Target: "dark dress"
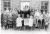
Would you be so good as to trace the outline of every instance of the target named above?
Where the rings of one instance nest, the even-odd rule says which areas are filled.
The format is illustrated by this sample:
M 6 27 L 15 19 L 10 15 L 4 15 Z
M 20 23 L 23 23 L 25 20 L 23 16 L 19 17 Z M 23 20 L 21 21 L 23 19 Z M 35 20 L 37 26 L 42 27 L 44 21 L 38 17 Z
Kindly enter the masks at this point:
M 41 27 L 41 20 L 39 18 L 38 23 L 40 29 Z

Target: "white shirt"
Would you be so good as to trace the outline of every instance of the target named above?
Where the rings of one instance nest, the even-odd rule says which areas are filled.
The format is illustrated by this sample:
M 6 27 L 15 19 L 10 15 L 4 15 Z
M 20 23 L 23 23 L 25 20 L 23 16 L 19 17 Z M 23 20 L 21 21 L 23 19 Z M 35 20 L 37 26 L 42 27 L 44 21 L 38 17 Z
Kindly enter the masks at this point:
M 18 27 L 22 26 L 22 21 L 23 19 L 19 17 L 16 19 L 16 26 Z
M 39 19 L 43 19 L 43 15 L 41 15 L 40 14 Z
M 37 12 L 35 12 L 35 16 L 38 16 L 39 18 L 40 14 L 37 10 Z
M 4 11 L 4 14 L 9 14 L 9 10 L 5 10 L 7 11 Z

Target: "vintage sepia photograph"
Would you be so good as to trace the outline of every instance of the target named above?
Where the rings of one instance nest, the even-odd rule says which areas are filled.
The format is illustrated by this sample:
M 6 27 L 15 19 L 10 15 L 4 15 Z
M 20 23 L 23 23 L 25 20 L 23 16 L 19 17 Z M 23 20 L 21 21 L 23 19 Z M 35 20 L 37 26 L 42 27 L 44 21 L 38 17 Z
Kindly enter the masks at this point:
M 1 19 L 0 17 L 1 21 L 0 19 L 1 23 L 0 27 L 1 25 L 1 30 L 2 30 L 5 31 L 3 30 L 10 31 L 23 31 L 24 32 L 25 31 L 30 32 L 31 31 L 36 33 L 36 31 L 40 31 L 38 32 L 43 31 L 50 31 L 50 0 L 1 0 L 1 5 L 0 3 L 1 7 L 0 6 L 1 10 L 0 13 Z M 47 32 L 46 34 L 48 34 Z M 17 33 L 16 32 L 16 34 L 17 34 Z

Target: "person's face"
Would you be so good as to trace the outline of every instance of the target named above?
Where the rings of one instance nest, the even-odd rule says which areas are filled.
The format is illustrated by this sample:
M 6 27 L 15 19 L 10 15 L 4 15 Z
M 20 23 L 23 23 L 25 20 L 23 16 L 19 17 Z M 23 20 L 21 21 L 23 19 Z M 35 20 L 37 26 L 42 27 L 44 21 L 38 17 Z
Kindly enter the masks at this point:
M 30 18 L 33 18 L 31 15 Z

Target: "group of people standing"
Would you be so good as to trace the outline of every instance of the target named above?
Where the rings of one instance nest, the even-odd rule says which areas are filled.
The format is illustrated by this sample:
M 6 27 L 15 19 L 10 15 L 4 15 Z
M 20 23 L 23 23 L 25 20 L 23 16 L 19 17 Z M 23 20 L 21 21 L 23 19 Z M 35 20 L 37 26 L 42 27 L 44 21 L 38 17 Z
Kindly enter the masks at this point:
M 29 18 L 22 18 L 22 17 L 20 17 L 22 15 L 18 14 L 18 18 L 16 19 L 16 27 L 23 27 L 24 26 L 24 27 L 26 26 L 27 27 L 27 26 L 31 28 L 33 27 L 35 27 L 35 28 L 37 27 L 37 28 L 45 28 L 45 23 L 47 23 L 45 22 L 45 18 L 43 17 L 43 14 L 42 14 L 41 13 L 37 11 L 37 12 L 35 12 L 34 16 L 33 15 L 30 15 L 30 17 Z M 27 19 L 25 23 L 25 19 Z M 26 24 L 25 24 L 26 23 Z
M 25 27 L 26 26 L 27 27 L 27 26 L 29 27 L 32 28 L 32 27 L 37 27 L 37 28 L 45 28 L 45 24 L 46 24 L 46 22 L 45 22 L 46 20 L 45 20 L 45 17 L 46 17 L 45 11 L 42 15 L 40 11 L 35 11 L 35 13 L 33 14 L 34 10 L 31 15 L 31 11 L 30 10 L 29 11 L 20 11 L 20 12 L 17 11 L 17 12 L 14 11 L 14 12 L 9 12 L 9 10 L 7 10 L 5 11 L 6 13 L 3 14 L 7 15 L 8 18 L 6 18 L 6 16 L 5 16 L 5 18 L 1 18 L 4 19 L 5 21 L 6 22 L 7 19 L 9 19 L 10 21 L 15 21 L 15 23 L 16 25 L 15 26 L 18 28 L 18 27 L 21 28 L 21 27 Z M 24 17 L 23 16 L 21 17 L 22 14 L 24 14 Z M 26 17 L 29 15 L 29 18 Z M 25 21 L 25 19 L 27 20 Z M 27 15 L 27 14 L 29 14 Z M 12 20 L 12 19 L 14 19 Z M 14 12 L 15 12 L 15 13 Z M 12 16 L 13 16 L 13 17 Z M 26 23 L 25 22 L 26 22 Z M 27 22 L 28 22 L 28 23 Z M 48 24 L 48 23 L 47 23 Z

